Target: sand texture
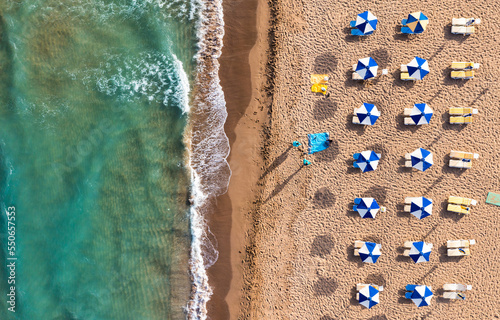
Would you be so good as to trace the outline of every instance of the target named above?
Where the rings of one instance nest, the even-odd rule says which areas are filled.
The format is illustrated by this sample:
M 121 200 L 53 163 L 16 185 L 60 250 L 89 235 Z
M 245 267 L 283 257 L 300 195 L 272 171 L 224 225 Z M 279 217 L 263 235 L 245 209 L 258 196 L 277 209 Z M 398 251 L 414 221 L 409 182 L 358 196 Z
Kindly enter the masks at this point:
M 500 34 L 498 30 L 500 1 L 373 1 L 369 2 L 326 0 L 320 2 L 312 0 L 271 1 L 271 19 L 275 29 L 270 34 L 273 47 L 269 75 L 273 92 L 267 141 L 264 150 L 265 165 L 261 176 L 262 192 L 252 217 L 253 228 L 247 249 L 250 257 L 245 276 L 245 305 L 238 318 L 260 319 L 500 319 L 500 240 L 500 207 L 484 204 L 488 191 L 500 192 L 500 107 Z M 334 141 L 329 149 L 308 157 L 312 166 L 301 167 L 302 153 L 290 145 L 293 140 L 306 141 L 306 134 L 328 131 Z M 390 73 L 367 84 L 350 80 L 352 66 L 357 59 L 372 56 L 382 68 L 388 69 Z M 373 35 L 360 39 L 349 35 L 348 22 L 367 8 L 379 18 L 379 26 Z M 405 82 L 399 80 L 399 65 L 408 63 L 416 55 L 428 60 L 431 72 L 423 81 Z M 430 262 L 416 264 L 402 255 L 405 240 L 422 240 L 435 244 Z M 381 303 L 369 310 L 359 305 L 355 298 L 355 283 L 374 283 L 386 287 L 380 295 Z M 403 109 L 411 107 L 415 103 L 427 103 L 435 112 L 430 124 L 416 127 L 403 125 Z M 404 297 L 404 288 L 409 282 L 432 286 L 435 296 L 430 307 L 418 308 Z M 406 196 L 426 196 L 434 201 L 433 215 L 420 221 L 402 210 Z M 401 20 L 417 9 L 422 11 L 431 19 L 427 29 L 422 35 L 406 36 L 399 34 Z M 354 198 L 361 196 L 373 197 L 388 210 L 374 219 L 362 219 L 351 210 Z M 434 153 L 434 166 L 425 172 L 404 168 L 404 155 L 422 146 Z M 372 240 L 382 244 L 382 255 L 376 264 L 365 264 L 353 255 L 354 240 Z M 372 128 L 351 124 L 353 109 L 364 102 L 374 103 L 383 114 Z M 377 171 L 364 173 L 352 167 L 352 153 L 370 150 L 383 153 Z M 449 66 L 452 61 L 471 61 L 482 63 L 475 79 L 467 81 L 451 80 Z M 474 35 L 467 37 L 450 34 L 451 17 L 480 17 L 482 21 Z M 468 106 L 480 109 L 471 125 L 448 125 L 448 107 Z M 469 197 L 479 201 L 467 217 L 446 211 L 446 199 L 451 195 Z M 448 168 L 448 155 L 451 149 L 480 153 L 470 170 Z M 471 257 L 447 258 L 445 246 L 448 239 L 475 239 Z M 464 301 L 449 301 L 442 298 L 444 283 L 461 283 L 474 285 Z M 310 93 L 310 73 L 328 73 L 330 77 L 329 97 Z

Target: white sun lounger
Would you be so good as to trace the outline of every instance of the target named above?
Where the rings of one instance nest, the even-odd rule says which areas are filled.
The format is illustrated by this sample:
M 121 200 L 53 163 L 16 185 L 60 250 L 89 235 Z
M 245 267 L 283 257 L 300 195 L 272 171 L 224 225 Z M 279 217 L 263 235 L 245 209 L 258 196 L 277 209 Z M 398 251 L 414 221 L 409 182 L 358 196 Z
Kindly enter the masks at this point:
M 443 294 L 443 298 L 446 299 L 452 299 L 465 300 L 465 294 L 456 292 L 445 291 Z
M 470 206 L 470 205 L 474 205 L 474 207 L 477 203 L 477 201 L 473 199 L 465 198 L 463 197 L 449 196 L 448 201 L 448 203 L 463 205 Z
M 478 114 L 478 109 L 474 109 L 469 107 L 452 107 L 450 108 L 449 109 L 449 114 L 452 115 L 463 115 L 472 114 L 470 115 Z
M 443 290 L 446 291 L 468 291 L 472 290 L 472 285 L 454 284 L 444 284 L 443 286 Z
M 479 158 L 479 154 L 475 153 L 459 151 L 451 150 L 450 154 L 450 158 L 463 159 L 477 159 Z
M 364 80 L 357 72 L 353 72 L 352 77 L 353 80 Z
M 467 248 L 471 245 L 473 245 L 476 243 L 474 239 L 470 240 L 448 240 L 447 243 L 447 248 Z
M 457 26 L 464 26 L 476 24 L 480 24 L 481 23 L 481 19 L 479 18 L 452 18 L 452 25 Z
M 464 26 L 452 26 L 451 31 L 451 33 L 455 34 L 459 34 L 468 35 L 473 34 L 475 31 L 475 27 L 473 26 L 468 27 Z
M 449 166 L 455 168 L 468 169 L 472 168 L 472 162 L 469 160 L 470 161 L 464 160 L 450 159 L 449 164 Z
M 470 256 L 470 249 L 468 248 L 456 248 L 452 249 L 448 249 L 447 251 L 447 255 L 450 256 Z

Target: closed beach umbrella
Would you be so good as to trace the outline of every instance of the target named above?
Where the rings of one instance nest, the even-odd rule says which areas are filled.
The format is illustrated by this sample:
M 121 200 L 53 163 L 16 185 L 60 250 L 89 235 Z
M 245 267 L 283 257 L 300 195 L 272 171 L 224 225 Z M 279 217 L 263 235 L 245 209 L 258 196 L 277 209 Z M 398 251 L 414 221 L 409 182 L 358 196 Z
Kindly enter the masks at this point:
M 362 13 L 357 15 L 357 17 L 355 27 L 365 34 L 366 35 L 372 34 L 375 29 L 376 31 L 376 27 L 378 22 L 377 16 L 376 18 L 370 11 L 366 11 Z
M 431 246 L 428 244 L 422 241 L 418 242 L 413 242 L 409 253 L 410 258 L 416 263 L 427 262 L 430 260 L 430 254 L 432 250 Z
M 380 209 L 380 207 L 374 198 L 358 198 L 354 201 L 359 204 L 355 205 L 355 210 L 359 213 L 362 218 L 375 218 L 376 215 Z
M 380 116 L 380 112 L 376 107 L 375 105 L 367 103 L 363 103 L 359 108 L 355 109 L 354 113 L 355 113 L 359 120 L 359 123 L 365 125 L 373 125 L 379 117 Z
M 422 80 L 424 77 L 426 75 L 430 72 L 427 60 L 423 59 L 419 57 L 415 57 L 407 66 L 407 69 L 410 77 L 418 80 Z
M 363 287 L 359 292 L 359 303 L 365 307 L 370 309 L 372 307 L 376 305 L 380 302 L 379 299 L 379 290 L 374 287 L 375 286 L 370 285 Z
M 370 242 L 365 242 L 358 252 L 363 262 L 370 263 L 376 263 L 377 259 L 381 256 L 380 245 Z
M 375 60 L 370 57 L 366 57 L 368 58 L 359 59 L 356 68 L 355 72 L 364 80 L 368 79 L 373 78 L 377 75 L 378 65 L 375 61 Z
M 429 123 L 431 118 L 433 114 L 433 110 L 426 104 L 425 103 L 421 103 L 419 104 L 414 104 L 414 106 L 412 109 L 410 116 L 416 125 L 430 124 Z
M 429 287 L 424 285 L 420 285 L 416 286 L 411 296 L 411 300 L 419 307 L 426 306 L 430 305 L 431 300 L 433 296 L 433 294 Z
M 411 161 L 412 167 L 421 171 L 424 171 L 431 167 L 433 163 L 433 156 L 431 152 L 422 148 L 418 148 L 413 152 L 411 154 Z
M 431 199 L 428 199 L 424 197 L 417 197 L 412 199 L 410 206 L 410 213 L 419 219 L 422 219 L 432 214 L 432 208 L 433 204 Z
M 364 151 L 359 154 L 359 155 L 356 161 L 355 162 L 355 166 L 359 168 L 364 172 L 372 171 L 376 169 L 379 161 L 380 160 L 380 156 L 373 151 Z
M 421 12 L 415 12 L 410 14 L 409 14 L 406 25 L 410 28 L 412 32 L 417 33 L 422 33 L 426 28 L 429 22 L 429 20 L 427 16 L 426 16 Z

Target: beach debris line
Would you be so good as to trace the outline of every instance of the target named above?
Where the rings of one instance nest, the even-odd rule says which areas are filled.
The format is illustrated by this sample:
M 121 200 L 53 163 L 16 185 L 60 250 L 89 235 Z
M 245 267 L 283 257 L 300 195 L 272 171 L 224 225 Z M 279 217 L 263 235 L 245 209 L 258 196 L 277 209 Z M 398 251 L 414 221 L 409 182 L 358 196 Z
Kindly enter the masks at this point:
M 370 57 L 365 58 L 359 59 L 357 63 L 353 65 L 353 72 L 352 79 L 355 80 L 369 80 L 374 78 L 377 76 L 378 66 L 378 65 L 374 59 Z
M 376 29 L 378 21 L 377 17 L 369 11 L 365 11 L 362 13 L 358 14 L 356 20 L 350 22 L 351 31 L 351 35 L 358 36 L 365 36 L 373 34 Z
M 430 254 L 432 251 L 432 247 L 433 247 L 432 243 L 428 243 L 421 241 L 416 242 L 406 241 L 404 244 L 404 248 L 406 248 L 403 254 L 405 256 L 409 256 L 415 263 L 428 262 L 430 259 Z
M 407 285 L 406 286 L 406 290 L 405 297 L 406 299 L 410 299 L 414 302 L 417 307 L 421 307 L 430 305 L 433 294 L 432 289 L 430 286 L 422 285 L 409 284 Z
M 407 19 L 402 19 L 401 23 L 402 25 L 401 32 L 404 34 L 418 34 L 423 33 L 423 32 L 427 27 L 429 20 L 427 16 L 426 16 L 421 12 L 414 12 L 409 14 Z
M 374 104 L 364 103 L 358 108 L 354 108 L 354 115 L 352 121 L 352 123 L 356 124 L 367 125 L 374 125 L 376 121 L 380 116 L 380 112 Z
M 378 259 L 381 255 L 381 244 L 379 244 L 371 242 L 366 242 L 358 240 L 356 240 L 354 244 L 354 256 L 360 256 L 361 260 L 366 263 L 376 263 Z
M 358 300 L 361 305 L 369 309 L 376 305 L 380 303 L 379 297 L 379 293 L 383 290 L 383 286 L 379 286 L 372 284 L 363 284 L 359 283 L 356 287 L 356 300 Z
M 433 114 L 433 110 L 425 103 L 420 103 L 416 104 L 415 103 L 413 108 L 404 108 L 404 125 L 420 125 L 429 124 Z
M 360 153 L 355 153 L 353 156 L 354 160 L 353 164 L 354 168 L 359 168 L 363 172 L 367 172 L 376 170 L 379 161 L 381 157 L 381 153 L 376 153 L 373 151 L 367 150 L 369 151 L 363 151 Z
M 420 196 L 422 197 L 406 197 L 405 202 L 404 211 L 409 213 L 413 215 L 420 220 L 431 215 L 432 214 L 433 200 Z
M 356 198 L 354 199 L 354 203 L 353 210 L 357 212 L 358 212 L 362 219 L 363 218 L 370 218 L 374 219 L 379 211 L 381 212 L 385 212 L 387 208 L 383 207 L 380 207 L 376 200 L 373 198 Z
M 419 148 L 414 151 L 405 155 L 405 167 L 414 168 L 421 171 L 425 171 L 433 165 L 433 154 L 428 150 L 421 148 Z

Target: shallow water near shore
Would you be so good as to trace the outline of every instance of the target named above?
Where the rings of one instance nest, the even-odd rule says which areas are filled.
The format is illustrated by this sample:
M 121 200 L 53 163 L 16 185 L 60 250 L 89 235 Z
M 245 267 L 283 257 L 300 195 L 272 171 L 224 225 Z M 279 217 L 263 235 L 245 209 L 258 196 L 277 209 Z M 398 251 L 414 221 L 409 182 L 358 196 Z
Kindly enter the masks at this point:
M 3 213 L 9 205 L 16 207 L 16 313 L 8 312 L 6 306 L 0 307 L 0 319 L 175 319 L 184 318 L 191 288 L 188 265 L 191 237 L 187 199 L 191 182 L 186 164 L 184 133 L 188 118 L 189 81 L 194 77 L 197 44 L 196 27 L 197 21 L 195 1 L 113 1 L 0 1 L 0 179 L 0 200 Z M 2 215 L 0 225 L 2 263 L 6 261 L 6 218 Z M 6 262 L 0 268 L 0 294 L 5 298 L 8 291 Z

